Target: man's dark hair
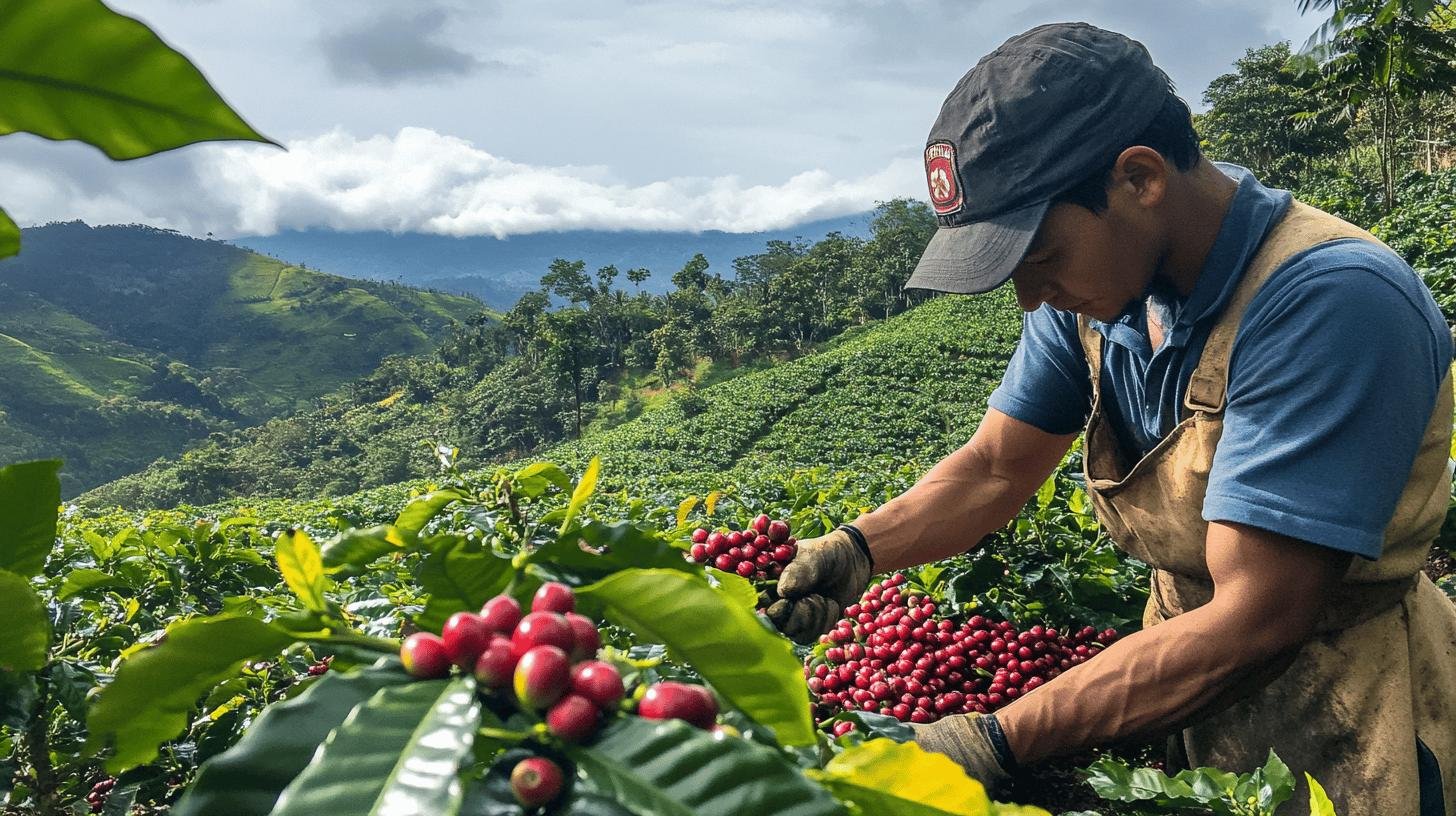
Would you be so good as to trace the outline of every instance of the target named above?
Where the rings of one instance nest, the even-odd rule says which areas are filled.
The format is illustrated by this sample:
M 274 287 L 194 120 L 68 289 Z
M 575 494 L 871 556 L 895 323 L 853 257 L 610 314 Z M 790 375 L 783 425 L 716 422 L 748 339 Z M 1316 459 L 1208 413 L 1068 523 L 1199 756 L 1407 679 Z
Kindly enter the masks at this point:
M 1155 149 L 1181 171 L 1191 170 L 1200 159 L 1199 139 L 1193 127 L 1190 108 L 1175 93 L 1169 92 L 1162 106 L 1149 126 L 1136 138 L 1114 151 L 1102 167 L 1079 182 L 1052 198 L 1051 203 L 1072 203 L 1099 214 L 1108 207 L 1107 185 L 1117 157 L 1127 148 L 1133 146 L 1146 146 Z

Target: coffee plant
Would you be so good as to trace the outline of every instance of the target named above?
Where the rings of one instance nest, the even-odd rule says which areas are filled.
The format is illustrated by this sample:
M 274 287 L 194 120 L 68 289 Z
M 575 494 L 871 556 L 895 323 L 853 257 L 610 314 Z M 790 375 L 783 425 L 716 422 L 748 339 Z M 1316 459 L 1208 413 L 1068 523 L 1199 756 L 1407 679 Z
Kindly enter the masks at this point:
M 1142 567 L 1100 561 L 1098 540 L 1074 475 L 1075 454 L 995 542 L 996 560 L 979 551 L 909 572 L 880 576 L 817 647 L 794 647 L 757 612 L 801 537 L 821 534 L 889 497 L 857 494 L 849 476 L 815 469 L 664 501 L 600 492 L 600 463 L 590 462 L 578 480 L 546 462 L 466 476 L 453 471 L 382 521 L 384 508 L 320 504 L 283 522 L 261 512 L 218 518 L 170 511 L 136 518 L 60 516 L 56 461 L 0 468 L 0 521 L 18 533 L 0 542 L 5 610 L 16 634 L 0 646 L 0 746 L 9 778 L 3 801 L 8 813 L 295 814 L 327 807 L 338 813 L 586 814 L 873 813 L 1046 813 L 1038 808 L 998 804 L 948 759 L 916 748 L 905 723 L 997 708 L 1094 654 L 1132 621 Z M 1064 572 L 1030 581 L 1012 570 L 1039 558 Z M 892 779 L 940 780 L 907 788 Z

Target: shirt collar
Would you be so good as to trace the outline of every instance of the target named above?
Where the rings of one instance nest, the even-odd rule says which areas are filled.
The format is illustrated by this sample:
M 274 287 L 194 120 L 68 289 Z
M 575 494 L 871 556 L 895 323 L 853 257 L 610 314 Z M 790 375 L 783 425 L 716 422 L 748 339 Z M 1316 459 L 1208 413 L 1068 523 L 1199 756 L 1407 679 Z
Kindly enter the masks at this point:
M 1146 348 L 1148 343 L 1146 328 L 1146 297 L 1161 298 L 1177 318 L 1168 331 L 1168 344 L 1186 345 L 1194 327 L 1220 313 L 1234 292 L 1245 268 L 1267 232 L 1281 217 L 1292 199 L 1289 192 L 1264 186 L 1250 170 L 1234 164 L 1215 162 L 1215 166 L 1239 184 L 1191 293 L 1185 299 L 1166 291 L 1166 287 L 1151 285 L 1141 298 L 1132 301 L 1121 314 L 1109 322 L 1091 320 L 1090 325 L 1111 341 L 1136 350 Z

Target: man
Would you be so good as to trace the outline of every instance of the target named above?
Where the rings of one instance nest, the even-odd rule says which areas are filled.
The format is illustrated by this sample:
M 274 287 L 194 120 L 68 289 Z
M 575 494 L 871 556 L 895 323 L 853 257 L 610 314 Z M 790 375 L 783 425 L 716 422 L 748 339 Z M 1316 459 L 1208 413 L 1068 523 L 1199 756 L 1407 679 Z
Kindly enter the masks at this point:
M 1369 234 L 1263 186 L 1245 170 L 1200 157 L 1188 110 L 1139 43 L 1084 24 L 1056 24 L 1019 34 L 979 62 L 950 93 L 928 139 L 925 172 L 939 226 L 908 286 L 960 293 L 983 293 L 1010 279 L 1025 317 L 1022 339 L 975 435 L 901 496 L 826 536 L 803 542 L 769 614 L 788 634 L 806 642 L 826 630 L 876 573 L 956 555 L 1012 519 L 1084 429 L 1087 491 L 1110 538 L 1156 569 L 1143 629 L 991 715 L 958 714 L 915 729 L 918 744 L 949 755 L 990 786 L 1004 782 L 1014 767 L 1120 740 L 1171 734 L 1170 757 L 1244 773 L 1261 764 L 1272 747 L 1294 769 L 1305 801 L 1304 771 L 1322 782 L 1342 816 L 1456 813 L 1456 608 L 1419 571 L 1445 513 L 1450 490 L 1451 336 L 1429 292 L 1410 268 Z

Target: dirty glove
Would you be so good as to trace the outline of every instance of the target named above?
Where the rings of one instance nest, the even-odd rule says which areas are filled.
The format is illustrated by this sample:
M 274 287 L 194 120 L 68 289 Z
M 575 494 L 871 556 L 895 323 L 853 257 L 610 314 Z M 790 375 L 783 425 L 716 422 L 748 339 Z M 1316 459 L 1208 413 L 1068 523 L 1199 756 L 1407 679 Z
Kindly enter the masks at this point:
M 1008 783 L 1017 765 L 995 715 L 966 714 L 948 716 L 930 724 L 911 724 L 916 744 L 925 750 L 944 754 L 963 767 L 970 776 L 983 784 L 991 796 Z
M 859 531 L 849 525 L 844 525 L 826 535 L 798 542 L 797 554 L 778 580 L 776 590 L 779 597 L 765 612 L 782 633 L 801 643 L 809 643 L 828 631 L 839 618 L 844 607 L 854 603 L 867 585 L 873 569 L 872 559 Z

